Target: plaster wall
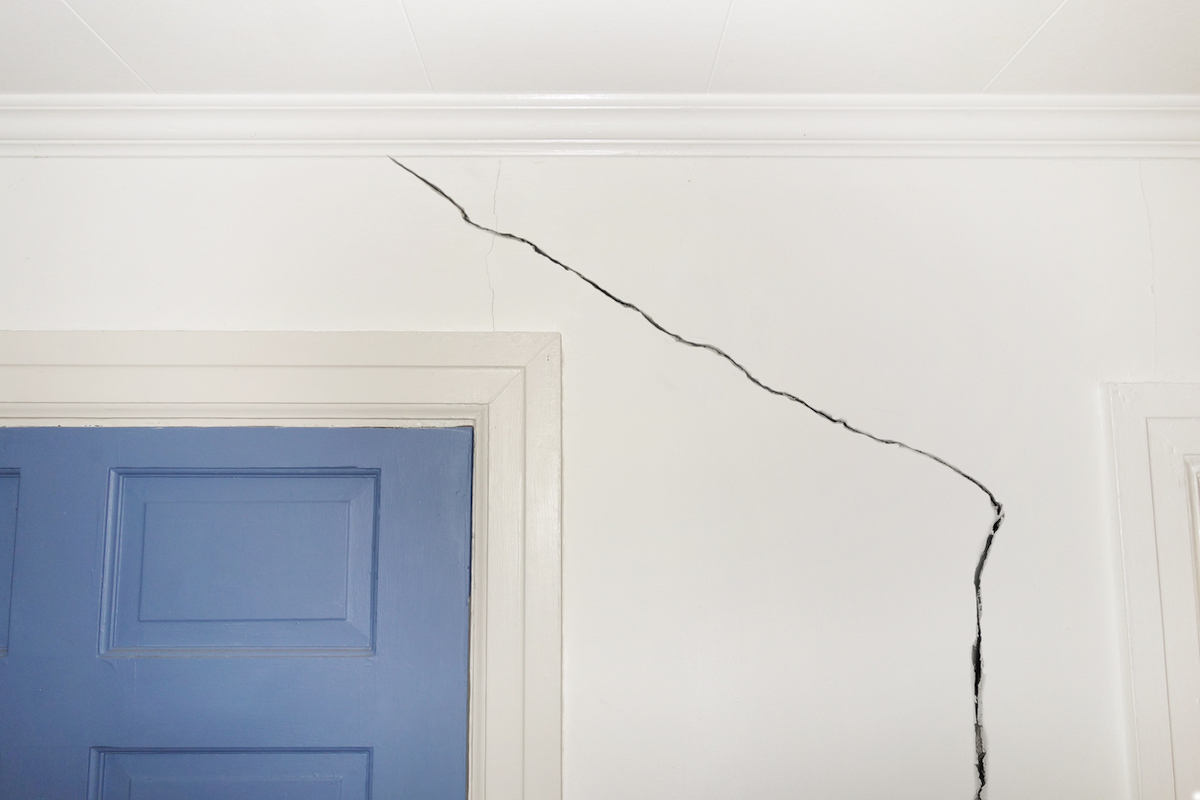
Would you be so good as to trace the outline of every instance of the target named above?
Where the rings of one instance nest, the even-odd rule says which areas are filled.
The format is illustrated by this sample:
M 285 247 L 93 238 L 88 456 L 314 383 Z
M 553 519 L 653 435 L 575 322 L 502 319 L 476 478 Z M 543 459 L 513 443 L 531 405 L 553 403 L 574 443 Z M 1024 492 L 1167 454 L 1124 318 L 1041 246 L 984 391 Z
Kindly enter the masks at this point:
M 982 492 L 920 456 L 859 438 L 756 388 L 712 355 L 680 346 L 525 247 L 469 229 L 446 202 L 384 159 L 0 159 L 0 329 L 558 330 L 564 335 L 565 797 L 569 800 L 692 798 L 967 798 L 974 792 L 970 649 L 974 634 L 972 572 L 992 515 Z M 989 797 L 1019 800 L 1132 797 L 1115 494 L 1102 386 L 1105 381 L 1200 381 L 1200 163 L 1182 160 L 554 159 L 416 159 L 406 162 L 462 202 L 477 220 L 531 239 L 684 336 L 720 345 L 762 379 L 873 432 L 934 452 L 980 479 L 1005 502 L 1008 516 L 984 573 L 984 714 L 989 746 Z

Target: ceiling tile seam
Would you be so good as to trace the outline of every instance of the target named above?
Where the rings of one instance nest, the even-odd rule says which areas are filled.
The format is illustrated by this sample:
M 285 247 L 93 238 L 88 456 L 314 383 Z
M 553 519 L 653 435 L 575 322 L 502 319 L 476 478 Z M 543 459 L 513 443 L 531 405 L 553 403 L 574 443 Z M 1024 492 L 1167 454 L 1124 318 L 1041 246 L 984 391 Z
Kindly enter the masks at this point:
M 1062 0 L 1054 10 L 1037 28 L 987 83 L 980 92 L 985 94 L 990 87 L 1008 68 L 1029 45 L 1055 17 L 1070 0 Z
M 94 29 L 90 24 L 71 4 L 68 0 L 60 0 L 63 4 L 104 46 L 115 57 L 151 92 L 157 94 L 156 90 Z
M 732 10 L 735 0 L 729 0 L 729 2 L 715 53 L 706 85 L 705 92 L 711 93 L 715 72 L 723 46 Z
M 405 20 L 408 31 L 418 58 L 418 61 L 430 92 L 434 91 L 432 85 L 431 79 L 420 47 L 415 34 L 415 30 L 405 4 L 402 0 L 397 0 Z

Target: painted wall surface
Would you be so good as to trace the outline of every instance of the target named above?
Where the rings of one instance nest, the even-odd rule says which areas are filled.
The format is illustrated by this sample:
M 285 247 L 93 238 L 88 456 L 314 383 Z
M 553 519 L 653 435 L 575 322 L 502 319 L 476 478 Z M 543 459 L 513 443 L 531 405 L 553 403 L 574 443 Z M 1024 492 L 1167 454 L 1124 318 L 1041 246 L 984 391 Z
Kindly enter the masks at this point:
M 0 160 L 0 329 L 558 330 L 564 335 L 565 791 L 568 800 L 778 798 L 968 798 L 974 791 L 970 651 L 974 633 L 972 571 L 991 518 L 985 496 L 961 478 L 921 457 L 856 437 L 756 388 L 712 355 L 680 346 L 523 246 L 470 230 L 444 200 L 384 159 Z M 864 428 L 934 452 L 984 481 L 1005 503 L 1009 515 L 984 574 L 984 703 L 991 799 L 1130 798 L 1119 557 L 1104 381 L 1200 381 L 1200 163 L 1183 161 L 679 159 L 418 159 L 408 162 L 464 204 L 480 222 L 524 235 L 685 336 L 720 345 L 760 377 Z

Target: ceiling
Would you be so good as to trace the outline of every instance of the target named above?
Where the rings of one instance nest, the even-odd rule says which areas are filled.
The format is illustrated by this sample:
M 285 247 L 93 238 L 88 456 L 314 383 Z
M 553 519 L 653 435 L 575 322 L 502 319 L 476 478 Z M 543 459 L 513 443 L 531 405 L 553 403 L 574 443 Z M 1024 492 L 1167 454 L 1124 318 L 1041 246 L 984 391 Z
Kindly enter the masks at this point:
M 438 93 L 566 93 L 1029 94 L 1200 94 L 1200 0 L 819 0 L 576 0 L 10 0 L 0 0 L 0 93 Z

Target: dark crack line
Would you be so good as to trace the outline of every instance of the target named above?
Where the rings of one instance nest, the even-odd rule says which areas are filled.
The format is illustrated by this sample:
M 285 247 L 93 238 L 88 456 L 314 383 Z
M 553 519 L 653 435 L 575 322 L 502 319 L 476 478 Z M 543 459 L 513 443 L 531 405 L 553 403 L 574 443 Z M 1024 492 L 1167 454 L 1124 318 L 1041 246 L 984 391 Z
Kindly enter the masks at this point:
M 975 593 L 976 623 L 976 638 L 971 650 L 974 681 L 974 720 L 977 784 L 975 800 L 981 800 L 986 781 L 984 730 L 981 717 L 982 645 L 982 602 L 981 577 L 994 540 L 1004 520 L 1003 504 L 981 481 L 938 455 L 898 440 L 879 436 L 851 424 L 845 420 L 814 406 L 795 394 L 770 386 L 755 376 L 742 364 L 716 345 L 690 340 L 666 328 L 638 306 L 617 296 L 578 270 L 550 255 L 534 242 L 518 235 L 489 228 L 474 221 L 463 207 L 440 187 L 406 166 L 394 157 L 388 156 L 391 161 L 455 207 L 466 224 L 480 231 L 524 244 L 537 254 L 584 282 L 608 299 L 638 315 L 651 326 L 680 344 L 710 352 L 724 360 L 754 385 L 771 394 L 794 402 L 829 422 L 855 434 L 885 445 L 892 445 L 926 458 L 948 469 L 969 482 L 986 495 L 993 512 L 993 521 L 975 569 L 973 581 Z

